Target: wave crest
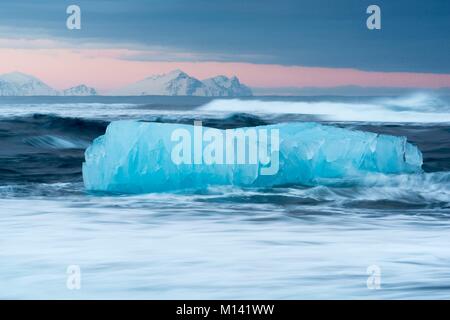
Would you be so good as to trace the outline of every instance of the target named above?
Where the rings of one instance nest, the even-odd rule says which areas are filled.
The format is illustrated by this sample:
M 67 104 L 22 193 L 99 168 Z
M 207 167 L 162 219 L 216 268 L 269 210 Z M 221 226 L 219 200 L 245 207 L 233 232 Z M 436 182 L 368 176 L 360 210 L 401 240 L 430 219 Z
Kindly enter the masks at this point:
M 299 114 L 317 116 L 322 120 L 333 121 L 355 121 L 392 123 L 450 123 L 450 106 L 448 102 L 438 97 L 422 93 L 418 93 L 413 95 L 395 98 L 388 98 L 368 99 L 363 102 L 338 102 L 325 97 L 320 101 L 278 101 L 256 100 L 242 100 L 238 99 L 226 100 L 222 99 L 214 100 L 203 106 L 199 110 L 206 113 L 243 113 L 267 115 L 292 114 Z

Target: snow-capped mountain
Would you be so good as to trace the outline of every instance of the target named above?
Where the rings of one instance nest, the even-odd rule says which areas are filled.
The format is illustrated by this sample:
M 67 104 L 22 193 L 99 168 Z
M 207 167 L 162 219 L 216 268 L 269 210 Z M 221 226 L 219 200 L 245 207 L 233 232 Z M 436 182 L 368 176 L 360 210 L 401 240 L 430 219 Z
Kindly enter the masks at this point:
M 140 81 L 109 93 L 109 95 L 122 96 L 153 95 L 186 96 L 252 96 L 251 90 L 246 86 L 240 83 L 236 77 L 228 78 L 224 76 L 219 76 L 202 81 L 191 76 L 180 70 L 175 70 L 166 74 L 151 76 Z
M 163 95 L 172 96 L 195 96 L 218 97 L 228 97 L 251 96 L 252 92 L 250 88 L 240 82 L 237 77 L 228 77 L 221 75 L 201 81 L 191 76 L 180 70 L 175 70 L 166 74 L 151 76 L 140 81 L 109 93 L 108 95 L 119 96 Z M 83 84 L 67 89 L 59 91 L 44 83 L 44 82 L 33 76 L 18 72 L 6 73 L 0 76 L 0 96 L 90 96 L 97 95 L 97 91 L 93 88 Z
M 44 96 L 49 96 L 58 95 L 58 92 L 40 80 L 30 75 L 28 75 L 18 72 L 13 72 L 1 75 L 0 76 L 0 96 L 34 96 L 39 95 Z
M 154 75 L 120 89 L 113 91 L 108 95 L 125 96 L 152 95 L 170 95 L 174 96 L 179 95 L 205 95 L 205 91 L 202 82 L 188 75 L 180 70 L 175 70 L 169 73 L 161 75 Z
M 19 72 L 13 72 L 0 75 L 0 96 L 82 96 L 95 95 L 97 94 L 96 90 L 85 85 L 81 85 L 61 91 L 56 90 L 37 78 L 33 76 Z
M 62 91 L 62 95 L 67 96 L 90 96 L 97 95 L 97 91 L 94 88 L 86 86 L 87 85 L 82 84 Z
M 234 76 L 230 78 L 223 76 L 218 76 L 204 80 L 203 79 L 203 83 L 207 88 L 209 96 L 251 96 L 252 92 L 250 88 L 245 85 L 241 84 L 238 78 Z

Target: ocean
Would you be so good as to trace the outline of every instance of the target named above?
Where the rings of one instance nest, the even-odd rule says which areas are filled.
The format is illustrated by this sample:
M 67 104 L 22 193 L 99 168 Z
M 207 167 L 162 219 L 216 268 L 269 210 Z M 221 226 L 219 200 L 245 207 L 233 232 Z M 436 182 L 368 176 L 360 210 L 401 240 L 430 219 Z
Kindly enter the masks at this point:
M 436 97 L 420 93 L 404 97 L 259 97 L 240 99 L 217 99 L 192 97 L 0 97 L 0 298 L 7 299 L 359 299 L 412 299 L 450 298 L 450 106 L 450 97 Z M 85 150 L 96 137 L 102 135 L 110 121 L 125 119 L 190 124 L 201 119 L 203 125 L 220 129 L 299 121 L 312 121 L 347 128 L 406 137 L 424 153 L 423 173 L 414 174 L 369 176 L 363 183 L 331 186 L 288 186 L 260 189 L 229 187 L 212 187 L 208 189 L 132 195 L 90 193 L 85 190 L 81 173 Z

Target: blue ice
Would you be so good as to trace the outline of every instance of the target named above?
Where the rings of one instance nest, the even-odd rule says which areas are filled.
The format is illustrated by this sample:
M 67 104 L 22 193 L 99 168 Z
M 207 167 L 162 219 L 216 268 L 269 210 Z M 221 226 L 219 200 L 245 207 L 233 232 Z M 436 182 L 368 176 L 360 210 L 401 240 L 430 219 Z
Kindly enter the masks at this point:
M 105 134 L 97 138 L 86 151 L 83 166 L 83 177 L 86 190 L 123 193 L 144 193 L 206 188 L 210 186 L 270 187 L 288 185 L 300 185 L 309 186 L 334 183 L 338 181 L 353 181 L 371 173 L 398 174 L 422 172 L 422 155 L 417 147 L 407 142 L 406 138 L 347 129 L 310 122 L 288 123 L 264 126 L 222 130 L 190 125 L 156 123 L 128 120 L 111 122 Z M 240 150 L 238 139 L 227 141 L 228 134 L 232 137 L 236 133 L 245 134 Z M 243 157 L 238 153 L 243 150 L 247 153 Z M 227 145 L 226 141 L 235 142 Z

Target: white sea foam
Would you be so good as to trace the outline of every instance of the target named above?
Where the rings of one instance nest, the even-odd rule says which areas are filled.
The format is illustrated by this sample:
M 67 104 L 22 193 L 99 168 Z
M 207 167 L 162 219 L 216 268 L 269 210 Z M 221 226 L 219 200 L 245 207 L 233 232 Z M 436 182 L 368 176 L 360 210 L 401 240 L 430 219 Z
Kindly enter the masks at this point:
M 445 123 L 450 122 L 450 109 L 448 104 L 439 98 L 425 94 L 417 94 L 405 97 L 370 99 L 363 103 L 355 102 L 336 102 L 326 98 L 322 101 L 274 101 L 252 100 L 241 100 L 237 99 L 229 100 L 215 100 L 205 105 L 198 110 L 202 112 L 214 114 L 221 113 L 246 113 L 260 115 L 293 114 L 315 115 L 325 120 L 336 121 L 347 121 L 417 123 Z
M 23 141 L 27 144 L 32 146 L 41 148 L 60 149 L 83 149 L 88 148 L 89 142 L 74 138 L 69 138 L 57 136 L 49 135 L 41 135 L 43 136 L 30 137 L 24 138 Z

